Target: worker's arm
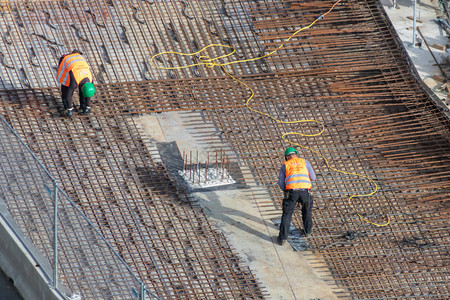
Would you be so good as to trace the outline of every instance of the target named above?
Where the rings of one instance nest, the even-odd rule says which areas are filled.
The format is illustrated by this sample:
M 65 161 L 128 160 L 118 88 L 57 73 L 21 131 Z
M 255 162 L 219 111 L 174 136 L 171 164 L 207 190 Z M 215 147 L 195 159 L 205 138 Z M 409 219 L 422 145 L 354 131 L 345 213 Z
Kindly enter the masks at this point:
M 309 175 L 310 180 L 312 181 L 316 180 L 316 176 L 314 171 L 309 161 L 305 160 L 306 165 Z
M 280 169 L 279 175 L 278 184 L 281 190 L 285 191 L 285 180 L 286 166 L 283 164 Z

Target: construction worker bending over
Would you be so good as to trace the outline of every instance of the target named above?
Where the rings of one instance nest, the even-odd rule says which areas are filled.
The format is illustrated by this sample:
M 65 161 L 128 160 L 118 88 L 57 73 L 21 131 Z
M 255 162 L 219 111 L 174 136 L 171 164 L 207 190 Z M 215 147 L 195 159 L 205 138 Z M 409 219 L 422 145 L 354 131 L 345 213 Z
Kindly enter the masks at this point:
M 282 215 L 279 234 L 277 238 L 277 243 L 283 245 L 287 239 L 289 232 L 292 216 L 297 202 L 300 202 L 302 206 L 302 211 L 303 229 L 306 236 L 310 235 L 312 232 L 312 216 L 313 198 L 309 191 L 312 187 L 312 183 L 316 178 L 314 171 L 310 163 L 305 159 L 298 157 L 296 148 L 290 147 L 285 150 L 285 163 L 281 166 L 279 174 L 279 179 L 278 183 L 280 188 L 284 191 L 284 198 L 282 204 Z
M 65 109 L 64 113 L 66 117 L 71 117 L 73 113 L 73 108 L 72 97 L 74 92 L 77 87 L 79 88 L 80 112 L 84 115 L 90 114 L 90 106 L 91 98 L 95 92 L 95 88 L 93 84 L 93 77 L 89 66 L 85 58 L 83 57 L 81 52 L 77 50 L 73 50 L 72 53 L 62 56 L 59 61 L 58 65 L 57 80 L 61 85 L 62 101 Z

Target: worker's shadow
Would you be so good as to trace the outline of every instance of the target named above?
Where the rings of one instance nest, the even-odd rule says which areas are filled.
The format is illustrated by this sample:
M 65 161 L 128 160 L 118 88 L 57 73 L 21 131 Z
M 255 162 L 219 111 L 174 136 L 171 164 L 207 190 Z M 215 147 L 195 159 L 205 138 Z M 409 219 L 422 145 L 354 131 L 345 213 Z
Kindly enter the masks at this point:
M 64 110 L 59 89 L 58 88 L 42 89 L 18 89 L 4 81 L 0 81 L 0 87 L 1 105 L 3 108 L 4 114 L 8 114 L 8 111 L 20 110 L 26 114 L 31 114 L 34 116 L 40 115 L 39 116 L 51 118 L 62 117 Z
M 241 210 L 228 207 L 222 205 L 223 199 L 232 197 L 232 192 L 240 198 L 229 199 L 225 201 L 247 201 L 235 186 L 230 186 L 228 187 L 217 188 L 214 190 L 210 189 L 206 190 L 198 191 L 190 196 L 202 206 L 209 217 L 225 223 L 235 228 L 246 232 L 266 241 L 272 242 L 271 237 L 238 220 L 247 220 L 251 221 L 256 225 L 258 225 L 265 229 L 264 220 Z

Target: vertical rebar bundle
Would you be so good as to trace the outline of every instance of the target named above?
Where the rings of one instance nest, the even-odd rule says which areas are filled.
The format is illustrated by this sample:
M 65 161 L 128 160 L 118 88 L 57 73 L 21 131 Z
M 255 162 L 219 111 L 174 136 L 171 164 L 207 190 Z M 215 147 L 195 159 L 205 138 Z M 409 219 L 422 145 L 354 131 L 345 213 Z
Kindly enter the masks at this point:
M 229 172 L 230 161 L 229 160 L 222 149 L 213 151 L 212 156 L 216 157 L 215 161 L 210 161 L 210 152 L 206 153 L 207 159 L 203 164 L 199 158 L 199 152 L 197 149 L 196 159 L 192 160 L 192 151 L 190 151 L 189 157 L 184 150 L 182 154 L 183 164 L 183 168 L 180 173 L 191 188 L 197 187 L 199 188 L 206 187 L 210 187 L 231 184 L 235 182 L 232 178 Z

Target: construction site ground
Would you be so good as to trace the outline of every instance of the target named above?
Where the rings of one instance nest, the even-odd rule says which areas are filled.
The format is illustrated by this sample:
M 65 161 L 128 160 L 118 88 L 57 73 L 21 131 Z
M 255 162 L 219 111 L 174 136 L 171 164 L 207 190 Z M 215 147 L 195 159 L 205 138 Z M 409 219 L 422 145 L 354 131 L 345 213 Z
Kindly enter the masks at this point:
M 328 269 L 319 254 L 315 254 L 311 251 L 296 251 L 290 245 L 278 246 L 276 242 L 278 231 L 272 220 L 263 217 L 257 205 L 251 197 L 251 191 L 233 186 L 226 188 L 218 188 L 212 191 L 196 192 L 192 194 L 200 203 L 219 231 L 223 232 L 234 248 L 238 251 L 267 289 L 270 295 L 270 299 L 305 299 L 337 299 L 338 294 L 341 300 L 346 298 L 345 290 L 337 287 Z M 412 28 L 413 4 L 411 0 L 396 1 L 397 7 L 393 6 L 393 1 L 383 0 L 381 2 L 420 77 L 436 95 L 446 107 L 450 107 L 450 102 L 440 88 L 446 82 L 435 80 L 443 76 L 432 55 L 424 42 L 419 46 L 413 46 Z M 151 138 L 163 143 L 174 142 L 184 151 L 199 151 L 203 154 L 207 152 L 209 145 L 202 139 L 196 140 L 195 134 L 189 132 L 189 125 L 185 126 L 182 119 L 190 119 L 183 113 L 160 113 L 151 117 L 141 117 L 138 121 Z M 436 21 L 440 9 L 436 0 L 418 1 L 416 15 L 419 26 L 423 35 L 431 45 L 447 45 L 449 38 Z M 448 54 L 446 50 L 431 48 L 440 63 L 445 64 Z M 255 152 L 248 155 L 258 155 L 258 148 Z M 201 157 L 200 161 L 206 161 L 207 157 Z M 416 31 L 417 37 L 421 39 L 420 35 Z M 216 144 L 217 140 L 211 143 Z
M 237 250 L 241 257 L 251 268 L 267 289 L 271 299 L 337 299 L 335 291 L 343 292 L 335 285 L 332 277 L 320 256 L 309 251 L 302 252 L 296 251 L 288 244 L 280 246 L 275 242 L 279 231 L 271 220 L 263 216 L 252 194 L 261 192 L 251 184 L 255 179 L 246 178 L 247 185 L 234 185 L 207 189 L 203 191 L 193 191 L 191 195 L 203 208 L 217 230 L 224 233 L 233 248 Z M 221 141 L 217 139 L 206 139 L 196 137 L 197 131 L 190 131 L 189 121 L 186 123 L 182 121 L 194 119 L 193 113 L 173 112 L 167 112 L 150 117 L 146 116 L 138 118 L 137 123 L 149 134 L 149 138 L 160 143 L 175 143 L 180 151 L 199 153 L 199 161 L 206 161 L 208 150 Z M 258 148 L 255 153 L 248 154 L 258 156 Z M 221 148 L 226 149 L 227 145 L 223 144 Z M 163 152 L 162 156 L 171 156 Z
M 446 78 L 431 56 L 446 62 L 446 50 L 428 49 L 422 39 L 421 47 L 412 46 L 412 1 L 397 1 L 398 9 L 389 0 L 310 1 L 238 0 L 202 1 L 134 1 L 116 0 L 94 1 L 35 1 L 0 1 L 0 75 L 0 113 L 42 163 L 41 167 L 5 124 L 0 127 L 0 199 L 24 234 L 43 255 L 50 270 L 54 267 L 53 230 L 55 223 L 59 229 L 59 282 L 69 298 L 80 294 L 83 299 L 143 299 L 187 299 L 417 299 L 450 297 L 449 258 L 450 142 Z M 318 176 L 314 186 L 314 233 L 306 239 L 301 233 L 301 215 L 298 207 L 294 215 L 290 240 L 282 246 L 276 244 L 283 192 L 276 185 L 285 147 L 292 144 L 311 162 Z M 81 50 L 91 65 L 97 90 L 89 117 L 78 113 L 66 119 L 54 73 L 59 56 L 75 49 Z M 202 167 L 227 169 L 236 183 L 191 190 L 179 173 Z M 437 1 L 419 1 L 420 30 L 429 45 L 447 45 L 447 36 L 434 21 L 439 11 Z M 177 69 L 200 61 L 200 55 L 183 56 L 163 51 L 193 53 L 210 44 L 222 44 L 204 51 L 210 58 L 224 55 L 232 45 L 237 52 L 220 60 L 231 64 L 212 67 L 203 64 Z M 62 189 L 59 200 L 53 200 L 52 181 L 40 170 L 45 165 Z M 252 61 L 282 45 L 282 49 L 270 56 Z M 316 21 L 315 25 L 291 36 L 300 28 Z M 58 203 L 59 214 L 54 221 L 54 203 Z M 309 120 L 299 124 L 279 121 Z

